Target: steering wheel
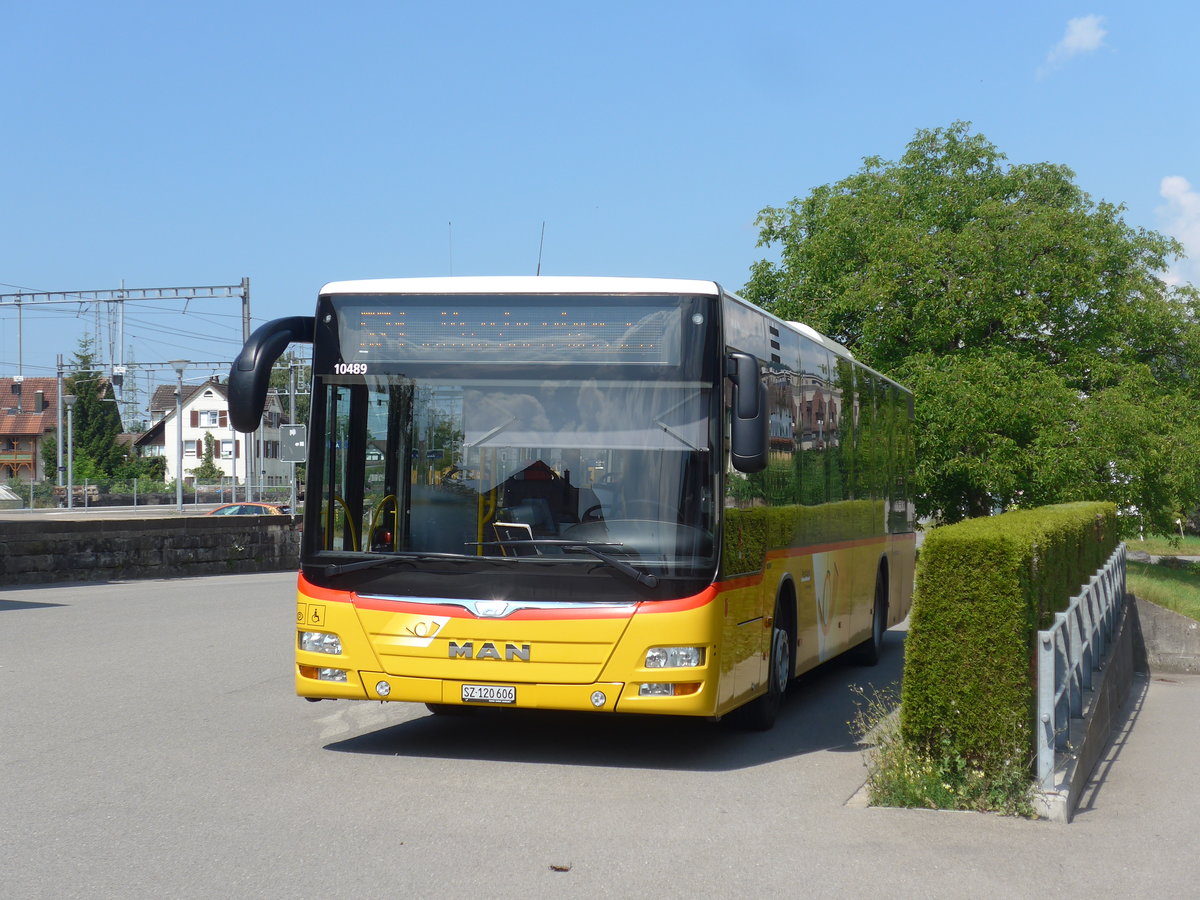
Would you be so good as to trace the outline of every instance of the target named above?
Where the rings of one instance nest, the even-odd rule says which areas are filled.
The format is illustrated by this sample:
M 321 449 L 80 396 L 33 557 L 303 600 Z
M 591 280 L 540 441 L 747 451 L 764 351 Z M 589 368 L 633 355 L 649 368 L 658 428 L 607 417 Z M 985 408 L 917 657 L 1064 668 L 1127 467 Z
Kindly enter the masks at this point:
M 580 522 L 596 522 L 603 521 L 604 517 L 602 512 L 603 504 L 595 504 L 583 512 Z
M 625 513 L 628 518 L 651 519 L 664 522 L 677 522 L 679 511 L 655 500 L 640 499 L 628 501 L 625 505 Z

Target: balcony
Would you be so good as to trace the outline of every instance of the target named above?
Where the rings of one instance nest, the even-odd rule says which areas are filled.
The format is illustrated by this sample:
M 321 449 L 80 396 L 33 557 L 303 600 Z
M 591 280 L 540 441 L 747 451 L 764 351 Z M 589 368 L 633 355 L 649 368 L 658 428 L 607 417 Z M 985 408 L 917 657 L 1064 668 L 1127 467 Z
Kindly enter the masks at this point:
M 34 453 L 30 450 L 9 450 L 0 449 L 0 465 L 19 466 L 32 466 L 34 458 Z

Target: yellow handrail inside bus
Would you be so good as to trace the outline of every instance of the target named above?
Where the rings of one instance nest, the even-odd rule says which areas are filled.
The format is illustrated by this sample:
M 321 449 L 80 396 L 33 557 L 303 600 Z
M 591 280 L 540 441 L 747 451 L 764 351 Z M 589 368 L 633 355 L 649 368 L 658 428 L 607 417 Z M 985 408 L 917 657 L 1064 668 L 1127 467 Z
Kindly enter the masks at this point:
M 359 548 L 358 536 L 347 504 L 341 496 L 333 495 L 333 501 L 341 506 L 351 533 L 352 543 L 352 550 L 357 551 Z M 332 516 L 327 519 L 327 524 L 325 536 L 325 549 L 331 549 L 332 537 L 331 532 Z
M 394 520 L 393 531 L 393 549 L 395 549 L 396 536 L 398 532 L 398 501 L 395 494 L 385 496 L 376 508 L 371 521 L 367 534 L 371 536 L 372 543 L 374 543 L 373 536 L 380 517 L 390 501 L 393 507 L 393 516 Z

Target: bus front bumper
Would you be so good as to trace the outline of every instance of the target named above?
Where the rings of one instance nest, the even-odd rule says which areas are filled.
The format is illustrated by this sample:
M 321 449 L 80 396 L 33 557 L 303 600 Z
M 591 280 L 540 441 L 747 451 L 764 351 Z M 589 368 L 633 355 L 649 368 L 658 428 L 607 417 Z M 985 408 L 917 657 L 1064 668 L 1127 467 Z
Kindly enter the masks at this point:
M 316 677 L 317 671 L 307 666 L 298 666 L 295 681 L 297 695 L 313 699 L 345 699 L 411 702 L 482 707 L 496 706 L 526 709 L 597 711 L 698 716 L 712 716 L 714 712 L 713 692 L 704 683 L 684 685 L 677 694 L 642 695 L 642 685 L 637 683 L 599 682 L 588 684 L 544 684 L 536 683 L 494 684 L 407 677 L 367 671 L 346 671 L 346 681 L 334 681 Z M 473 700 L 464 697 L 486 698 Z

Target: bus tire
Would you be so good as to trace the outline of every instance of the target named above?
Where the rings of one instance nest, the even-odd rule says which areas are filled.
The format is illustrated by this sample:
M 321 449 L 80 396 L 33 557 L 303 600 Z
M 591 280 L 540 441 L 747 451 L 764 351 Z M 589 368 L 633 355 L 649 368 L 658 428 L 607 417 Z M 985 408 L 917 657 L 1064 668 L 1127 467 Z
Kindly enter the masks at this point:
M 879 661 L 882 654 L 883 637 L 887 627 L 886 623 L 888 606 L 887 596 L 888 588 L 886 569 L 882 564 L 877 573 L 872 618 L 871 636 L 851 650 L 853 662 L 865 666 L 875 666 Z
M 774 727 L 792 672 L 792 654 L 793 640 L 784 623 L 781 604 L 777 602 L 773 623 L 771 645 L 767 676 L 768 680 L 766 692 L 739 710 L 735 722 L 747 730 L 766 731 Z

